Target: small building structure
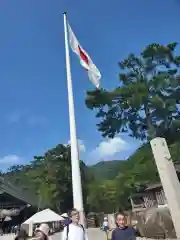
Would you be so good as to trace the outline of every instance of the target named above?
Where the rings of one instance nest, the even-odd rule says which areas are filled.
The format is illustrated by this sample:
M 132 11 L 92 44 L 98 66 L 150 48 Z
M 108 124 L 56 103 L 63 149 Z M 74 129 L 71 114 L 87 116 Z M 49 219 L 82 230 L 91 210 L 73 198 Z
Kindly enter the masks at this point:
M 35 193 L 31 193 L 23 189 L 19 186 L 16 186 L 6 178 L 2 177 L 0 177 L 0 229 L 4 232 L 11 232 L 14 227 L 17 226 L 23 222 L 37 211 L 38 207 L 38 199 Z
M 141 189 L 141 191 L 130 196 L 130 199 L 133 213 L 134 212 L 141 212 L 149 208 L 167 206 L 167 202 L 162 185 L 160 184 L 162 183 L 154 183 L 156 184 L 151 184 Z M 175 163 L 175 167 L 179 180 L 180 178 L 180 163 Z

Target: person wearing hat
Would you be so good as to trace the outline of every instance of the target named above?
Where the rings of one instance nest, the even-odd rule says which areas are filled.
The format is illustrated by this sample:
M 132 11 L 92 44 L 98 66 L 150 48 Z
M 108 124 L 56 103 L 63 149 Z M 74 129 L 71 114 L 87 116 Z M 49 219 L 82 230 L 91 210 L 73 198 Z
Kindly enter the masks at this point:
M 69 217 L 67 213 L 64 213 L 60 216 L 64 218 L 64 221 L 63 219 L 62 223 L 64 227 L 70 224 L 71 223 L 71 219 L 70 221 Z
M 41 224 L 39 228 L 37 228 L 35 232 L 35 237 L 31 240 L 50 240 L 49 233 L 50 230 L 48 224 L 42 223 L 44 224 Z
M 67 213 L 63 213 L 62 215 L 61 213 L 61 217 L 66 218 L 68 218 L 68 214 Z

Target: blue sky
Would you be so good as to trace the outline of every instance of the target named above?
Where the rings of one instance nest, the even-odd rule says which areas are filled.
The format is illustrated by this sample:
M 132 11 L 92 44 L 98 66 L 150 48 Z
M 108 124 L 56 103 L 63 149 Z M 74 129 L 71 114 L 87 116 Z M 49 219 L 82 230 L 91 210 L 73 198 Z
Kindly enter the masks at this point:
M 102 87 L 110 89 L 118 85 L 118 61 L 122 60 L 131 52 L 138 54 L 149 43 L 156 42 L 165 44 L 171 42 L 180 40 L 179 26 L 180 18 L 180 2 L 176 0 L 156 1 L 139 0 L 135 1 L 130 0 L 98 1 L 93 0 L 89 1 L 79 0 L 74 1 L 64 0 L 33 0 L 29 1 L 21 0 L 0 0 L 0 28 L 1 32 L 0 43 L 0 109 L 1 113 L 0 124 L 0 167 L 4 169 L 14 163 L 22 163 L 30 161 L 34 155 L 39 155 L 59 143 L 67 143 L 69 139 L 68 108 L 66 83 L 63 19 L 63 10 L 68 11 L 68 18 L 73 30 L 81 44 L 91 57 L 102 73 Z M 81 139 L 81 156 L 87 163 L 91 164 L 103 159 L 125 159 L 139 146 L 139 142 L 132 139 L 125 135 L 121 135 L 113 140 L 104 140 L 96 128 L 97 120 L 94 113 L 86 108 L 84 101 L 87 89 L 92 89 L 92 85 L 88 80 L 87 75 L 80 65 L 76 56 L 72 52 L 71 61 L 78 138 Z

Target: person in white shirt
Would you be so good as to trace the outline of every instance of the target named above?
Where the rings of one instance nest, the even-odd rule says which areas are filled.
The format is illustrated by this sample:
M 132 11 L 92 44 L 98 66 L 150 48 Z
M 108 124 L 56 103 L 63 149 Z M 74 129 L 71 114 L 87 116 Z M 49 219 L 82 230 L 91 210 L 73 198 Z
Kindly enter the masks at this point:
M 104 217 L 103 225 L 103 229 L 106 233 L 109 228 L 108 225 L 108 218 L 106 217 Z
M 79 213 L 76 209 L 72 209 L 68 214 L 70 219 L 71 219 L 71 223 L 64 228 L 62 235 L 62 240 L 88 240 L 88 238 L 85 230 L 83 226 L 79 224 L 80 217 Z
M 108 223 L 108 218 L 106 217 L 104 217 L 103 228 L 104 231 L 106 235 L 106 236 L 108 240 L 108 232 L 109 228 Z

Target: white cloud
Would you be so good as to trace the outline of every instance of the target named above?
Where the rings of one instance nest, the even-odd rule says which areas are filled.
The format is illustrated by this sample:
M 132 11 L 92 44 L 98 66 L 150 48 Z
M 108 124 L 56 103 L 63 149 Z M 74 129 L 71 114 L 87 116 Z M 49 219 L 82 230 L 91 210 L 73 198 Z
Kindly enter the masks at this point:
M 85 152 L 86 150 L 86 148 L 84 144 L 83 140 L 78 140 L 79 151 L 81 152 Z
M 78 142 L 79 152 L 86 152 L 86 148 L 83 140 L 78 139 Z M 68 144 L 70 144 L 70 140 L 69 139 Z
M 106 139 L 106 140 L 101 142 L 98 147 L 91 152 L 91 154 L 97 158 L 101 159 L 114 156 L 116 154 L 120 152 L 128 149 L 128 143 L 121 138 L 121 137 L 118 136 L 112 139 Z
M 19 164 L 21 161 L 21 157 L 20 157 L 16 155 L 7 155 L 5 156 L 0 158 L 0 165 L 4 165 Z

